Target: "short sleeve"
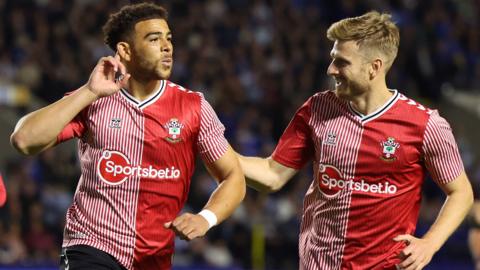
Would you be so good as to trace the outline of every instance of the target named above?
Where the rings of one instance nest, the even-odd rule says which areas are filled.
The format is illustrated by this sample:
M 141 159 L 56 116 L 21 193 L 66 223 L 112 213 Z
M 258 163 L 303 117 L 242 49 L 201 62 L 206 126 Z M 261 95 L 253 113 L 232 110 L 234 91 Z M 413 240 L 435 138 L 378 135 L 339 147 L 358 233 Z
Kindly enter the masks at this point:
M 428 170 L 435 181 L 440 184 L 445 184 L 454 180 L 464 171 L 463 163 L 450 126 L 446 120 L 439 115 L 437 111 L 433 111 L 428 121 L 425 131 L 423 148 L 425 163 Z
M 67 124 L 57 137 L 57 144 L 66 141 L 75 137 L 78 138 L 82 137 L 85 131 L 85 121 L 84 121 L 86 113 L 88 109 L 88 107 L 87 107 L 78 114 L 72 121 Z M 66 94 L 65 93 L 65 97 L 69 95 L 74 92 L 70 92 Z
M 217 160 L 221 157 L 226 153 L 228 147 L 228 143 L 224 135 L 225 128 L 221 122 L 211 106 L 205 99 L 201 93 L 201 110 L 200 129 L 197 144 L 199 151 L 200 156 L 208 163 L 212 163 Z
M 313 158 L 314 148 L 312 141 L 311 130 L 309 124 L 311 113 L 311 97 L 307 102 L 300 107 L 292 119 L 281 137 L 277 146 L 272 156 L 274 160 L 285 166 L 296 169 L 300 169 Z

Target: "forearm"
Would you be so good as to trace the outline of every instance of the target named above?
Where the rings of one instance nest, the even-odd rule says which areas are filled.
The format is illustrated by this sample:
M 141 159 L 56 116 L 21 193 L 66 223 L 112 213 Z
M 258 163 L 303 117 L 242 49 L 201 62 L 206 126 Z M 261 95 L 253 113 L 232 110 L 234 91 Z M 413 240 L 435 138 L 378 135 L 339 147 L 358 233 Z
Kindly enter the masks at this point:
M 218 224 L 230 216 L 238 205 L 241 203 L 245 195 L 245 179 L 242 173 L 239 168 L 230 173 L 219 185 L 213 193 L 204 208 L 212 211 L 217 216 Z
M 473 194 L 467 190 L 463 191 L 455 192 L 448 196 L 435 222 L 428 231 L 422 238 L 428 240 L 432 245 L 438 251 L 452 233 L 454 232 L 464 219 L 473 203 Z
M 259 191 L 264 192 L 272 192 L 280 189 L 281 188 L 279 175 L 272 171 L 270 162 L 270 158 L 249 157 L 238 155 L 239 161 L 245 175 L 247 185 Z
M 56 102 L 29 114 L 23 117 L 17 124 L 11 138 L 12 145 L 20 152 L 24 154 L 35 154 L 54 144 L 58 135 L 67 124 L 84 108 L 96 100 L 97 96 L 83 86 L 77 91 L 66 97 Z

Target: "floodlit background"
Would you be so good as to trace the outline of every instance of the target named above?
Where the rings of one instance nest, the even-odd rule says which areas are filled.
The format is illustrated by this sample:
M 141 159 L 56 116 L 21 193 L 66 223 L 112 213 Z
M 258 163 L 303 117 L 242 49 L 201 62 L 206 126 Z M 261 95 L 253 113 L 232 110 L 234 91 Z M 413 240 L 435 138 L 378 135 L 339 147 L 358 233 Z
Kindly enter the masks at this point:
M 174 43 L 174 68 L 171 80 L 190 89 L 203 92 L 227 128 L 226 136 L 237 151 L 247 155 L 268 156 L 297 108 L 313 93 L 330 88 L 331 82 L 326 73 L 332 44 L 326 38 L 326 30 L 332 22 L 350 16 L 356 16 L 373 9 L 390 12 L 402 31 L 399 55 L 388 77 L 388 85 L 429 107 L 436 108 L 450 121 L 462 153 L 465 166 L 476 189 L 480 186 L 479 132 L 480 96 L 480 0 L 372 0 L 368 1 L 340 0 L 335 1 L 291 0 L 262 1 L 258 0 L 177 1 L 157 1 L 169 10 Z M 0 171 L 4 177 L 9 194 L 8 203 L 0 212 L 0 269 L 57 269 L 65 215 L 72 198 L 80 174 L 74 141 L 35 157 L 21 157 L 9 145 L 9 137 L 17 120 L 26 113 L 62 97 L 65 92 L 76 89 L 84 83 L 99 57 L 112 54 L 104 44 L 101 28 L 110 13 L 130 1 L 60 0 L 2 0 L 0 4 Z M 175 269 L 296 269 L 298 264 L 297 246 L 300 216 L 304 192 L 313 178 L 308 167 L 290 181 L 279 193 L 264 196 L 250 189 L 243 204 L 229 220 L 211 230 L 207 237 L 190 242 L 176 241 Z M 436 256 L 428 269 L 473 269 L 466 239 L 469 226 L 463 224 Z M 426 179 L 423 204 L 417 232 L 421 236 L 433 221 L 444 199 L 443 194 L 430 179 Z M 198 211 L 204 205 L 215 184 L 199 162 L 185 210 Z

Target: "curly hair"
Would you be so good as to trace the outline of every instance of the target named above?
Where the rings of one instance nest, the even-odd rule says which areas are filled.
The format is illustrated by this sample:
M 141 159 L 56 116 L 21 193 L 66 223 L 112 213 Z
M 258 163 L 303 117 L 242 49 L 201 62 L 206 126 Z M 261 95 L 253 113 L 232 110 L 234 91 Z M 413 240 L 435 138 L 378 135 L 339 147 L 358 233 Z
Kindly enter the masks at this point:
M 360 16 L 343 19 L 331 25 L 327 31 L 327 38 L 332 41 L 347 41 L 354 40 L 360 48 L 366 48 L 378 51 L 386 57 L 386 65 L 388 70 L 396 57 L 398 50 L 400 40 L 399 33 L 399 29 L 391 19 L 391 15 L 384 13 L 381 14 L 376 11 L 372 11 Z
M 166 20 L 168 19 L 168 12 L 162 7 L 152 3 L 141 3 L 137 4 L 127 5 L 123 7 L 116 13 L 111 14 L 107 22 L 103 27 L 104 41 L 113 51 L 116 51 L 117 42 L 129 40 L 136 24 L 141 21 L 158 18 Z

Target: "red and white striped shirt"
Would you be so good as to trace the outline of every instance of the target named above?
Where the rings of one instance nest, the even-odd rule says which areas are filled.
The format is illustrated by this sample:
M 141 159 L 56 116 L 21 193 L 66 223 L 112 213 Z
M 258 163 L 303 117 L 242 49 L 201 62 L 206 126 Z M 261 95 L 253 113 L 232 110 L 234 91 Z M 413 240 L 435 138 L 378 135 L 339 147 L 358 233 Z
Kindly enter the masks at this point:
M 299 109 L 282 136 L 272 158 L 287 167 L 301 169 L 308 161 L 313 160 L 314 178 L 305 196 L 301 230 L 299 240 L 300 269 L 393 269 L 400 261 L 397 256 L 405 246 L 402 242 L 395 242 L 393 238 L 401 234 L 413 234 L 416 226 L 421 198 L 421 188 L 427 169 L 437 183 L 447 183 L 457 178 L 463 170 L 463 165 L 449 125 L 437 112 L 426 108 L 396 91 L 388 102 L 372 114 L 365 116 L 354 110 L 350 103 L 336 97 L 334 92 L 328 91 L 313 96 Z
M 164 229 L 163 224 L 174 219 L 180 211 L 186 201 L 195 164 L 195 157 L 198 152 L 206 162 L 213 162 L 222 156 L 229 145 L 224 136 L 224 127 L 209 104 L 200 93 L 190 91 L 169 81 L 161 81 L 159 88 L 152 96 L 143 101 L 138 101 L 126 91 L 122 90 L 113 95 L 99 99 L 86 108 L 62 131 L 57 140 L 61 142 L 74 137 L 80 138 L 78 147 L 81 167 L 81 177 L 78 184 L 73 203 L 67 212 L 63 246 L 88 245 L 109 253 L 128 269 L 161 269 L 166 257 L 169 260 L 174 250 L 174 233 L 170 230 Z

